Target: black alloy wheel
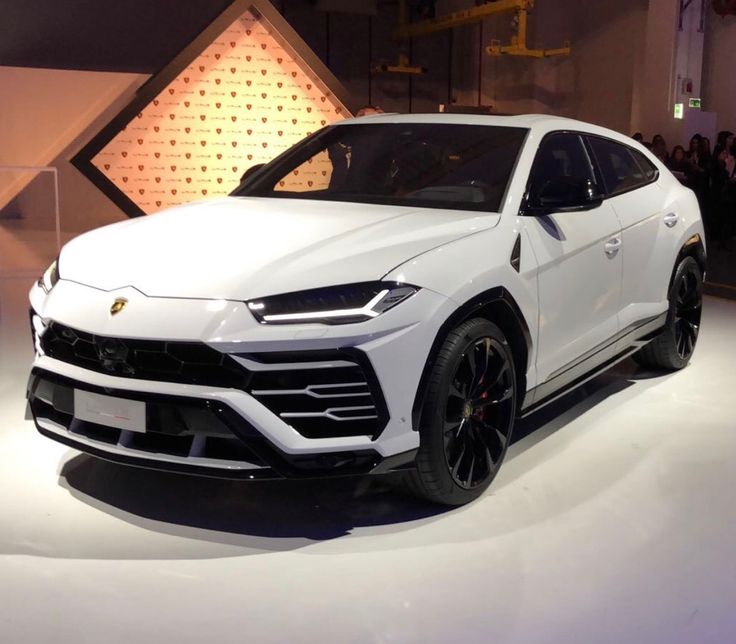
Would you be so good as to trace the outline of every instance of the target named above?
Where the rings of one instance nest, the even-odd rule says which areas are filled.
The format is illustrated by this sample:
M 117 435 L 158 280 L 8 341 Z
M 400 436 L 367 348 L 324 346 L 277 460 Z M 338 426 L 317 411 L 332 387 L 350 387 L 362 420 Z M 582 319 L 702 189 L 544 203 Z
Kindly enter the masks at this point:
M 451 382 L 445 407 L 444 422 L 444 453 L 453 479 L 461 488 L 470 489 L 483 484 L 488 477 L 495 475 L 507 447 L 509 427 L 506 421 L 510 414 L 514 391 L 512 366 L 509 357 L 497 339 L 485 337 L 474 342 L 462 355 Z
M 700 329 L 702 309 L 702 272 L 697 262 L 691 257 L 685 257 L 677 266 L 672 281 L 669 294 L 669 307 L 666 324 L 661 333 L 632 357 L 643 366 L 669 370 L 678 370 L 683 368 L 689 363 L 694 351 Z
M 510 348 L 501 330 L 487 319 L 475 318 L 460 325 L 449 334 L 435 360 L 427 382 L 419 429 L 420 443 L 415 470 L 407 475 L 406 484 L 414 494 L 433 502 L 449 505 L 462 505 L 480 496 L 497 474 L 510 442 L 516 410 L 517 388 L 514 362 Z
M 688 270 L 684 272 L 677 286 L 677 292 L 675 304 L 675 343 L 679 357 L 684 360 L 689 360 L 694 350 L 699 331 L 702 308 L 702 286 L 700 274 L 696 266 L 696 270 Z

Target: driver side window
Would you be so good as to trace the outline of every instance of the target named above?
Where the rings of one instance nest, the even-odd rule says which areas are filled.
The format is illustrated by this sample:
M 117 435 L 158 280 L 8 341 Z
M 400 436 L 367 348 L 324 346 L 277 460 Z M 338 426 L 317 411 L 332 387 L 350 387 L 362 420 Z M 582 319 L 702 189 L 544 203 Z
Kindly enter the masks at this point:
M 587 181 L 594 185 L 596 180 L 587 152 L 579 135 L 568 133 L 560 133 L 547 136 L 543 141 L 538 151 L 531 171 L 529 196 L 532 203 L 539 203 L 542 196 L 549 191 L 572 182 L 579 183 Z

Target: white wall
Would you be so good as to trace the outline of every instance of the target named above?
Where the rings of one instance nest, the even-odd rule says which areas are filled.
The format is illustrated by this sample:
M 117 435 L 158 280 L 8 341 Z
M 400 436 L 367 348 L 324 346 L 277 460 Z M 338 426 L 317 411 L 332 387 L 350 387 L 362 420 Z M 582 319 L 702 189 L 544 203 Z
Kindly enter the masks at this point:
M 80 230 L 120 219 L 123 214 L 72 167 L 67 161 L 112 115 L 146 79 L 146 75 L 7 67 L 0 67 L 0 166 L 38 166 L 55 165 L 59 168 L 62 221 L 69 229 Z M 10 174 L 0 172 L 0 210 L 14 200 L 9 210 L 21 216 L 27 225 L 46 226 L 51 212 L 48 178 L 35 179 L 32 173 Z
M 736 16 L 721 17 L 710 10 L 706 24 L 702 98 L 703 98 L 703 109 L 717 113 L 717 129 L 736 131 L 736 74 L 734 74 L 734 66 L 736 59 Z
M 650 0 L 646 21 L 642 53 L 634 70 L 635 87 L 632 114 L 632 132 L 641 130 L 646 140 L 651 140 L 655 134 L 662 134 L 670 146 L 680 138 L 681 123 L 674 119 L 673 111 L 675 59 L 677 44 L 677 27 L 678 3 L 673 0 Z

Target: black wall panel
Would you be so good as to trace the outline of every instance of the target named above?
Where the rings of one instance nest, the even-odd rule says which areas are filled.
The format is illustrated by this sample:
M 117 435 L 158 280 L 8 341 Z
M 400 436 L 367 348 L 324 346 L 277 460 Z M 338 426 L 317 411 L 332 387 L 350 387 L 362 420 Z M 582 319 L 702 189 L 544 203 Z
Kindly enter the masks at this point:
M 155 73 L 164 66 L 229 5 L 233 0 L 0 0 L 0 65 L 146 73 Z M 397 2 L 378 2 L 376 16 L 318 11 L 313 0 L 273 0 L 273 4 L 351 93 L 359 105 L 373 103 L 388 111 L 436 111 L 438 103 L 447 103 L 451 84 L 472 85 L 475 81 L 476 71 L 465 73 L 468 60 L 458 69 L 451 69 L 451 41 L 455 52 L 463 51 L 476 58 L 477 45 L 458 42 L 477 27 L 455 30 L 454 37 L 448 33 L 438 34 L 399 45 L 391 35 L 397 23 Z M 428 73 L 420 77 L 401 74 L 370 74 L 371 65 L 377 63 L 396 64 L 400 50 L 412 54 L 412 63 L 428 67 Z
M 230 4 L 232 0 L 0 0 L 0 65 L 146 73 L 153 73 L 165 65 Z

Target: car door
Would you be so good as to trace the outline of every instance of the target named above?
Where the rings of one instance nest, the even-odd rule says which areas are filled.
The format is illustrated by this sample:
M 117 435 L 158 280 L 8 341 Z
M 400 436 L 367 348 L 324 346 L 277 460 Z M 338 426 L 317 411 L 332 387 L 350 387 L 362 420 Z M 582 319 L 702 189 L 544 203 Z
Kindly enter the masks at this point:
M 523 217 L 526 233 L 538 265 L 539 330 L 538 335 L 537 370 L 540 383 L 564 380 L 566 371 L 579 370 L 584 359 L 612 340 L 619 330 L 618 314 L 621 294 L 622 271 L 620 223 L 616 213 L 605 199 L 597 199 L 586 209 L 546 213 L 527 208 Z M 585 181 L 597 191 L 597 180 L 589 154 L 580 135 L 573 133 L 553 133 L 544 138 L 537 153 L 530 175 L 527 203 L 535 203 L 548 185 L 561 180 Z M 537 401 L 546 392 L 540 389 Z
M 625 145 L 605 138 L 590 136 L 587 140 L 600 169 L 609 197 L 609 203 L 616 212 L 622 226 L 622 245 L 623 275 L 620 320 L 622 330 L 630 329 L 667 310 L 667 287 L 670 275 L 669 270 L 663 274 L 661 266 L 668 264 L 668 258 L 672 251 L 671 244 L 664 239 L 671 227 L 677 225 L 677 207 L 666 209 L 666 195 L 657 182 L 658 170 L 641 152 L 632 149 Z

